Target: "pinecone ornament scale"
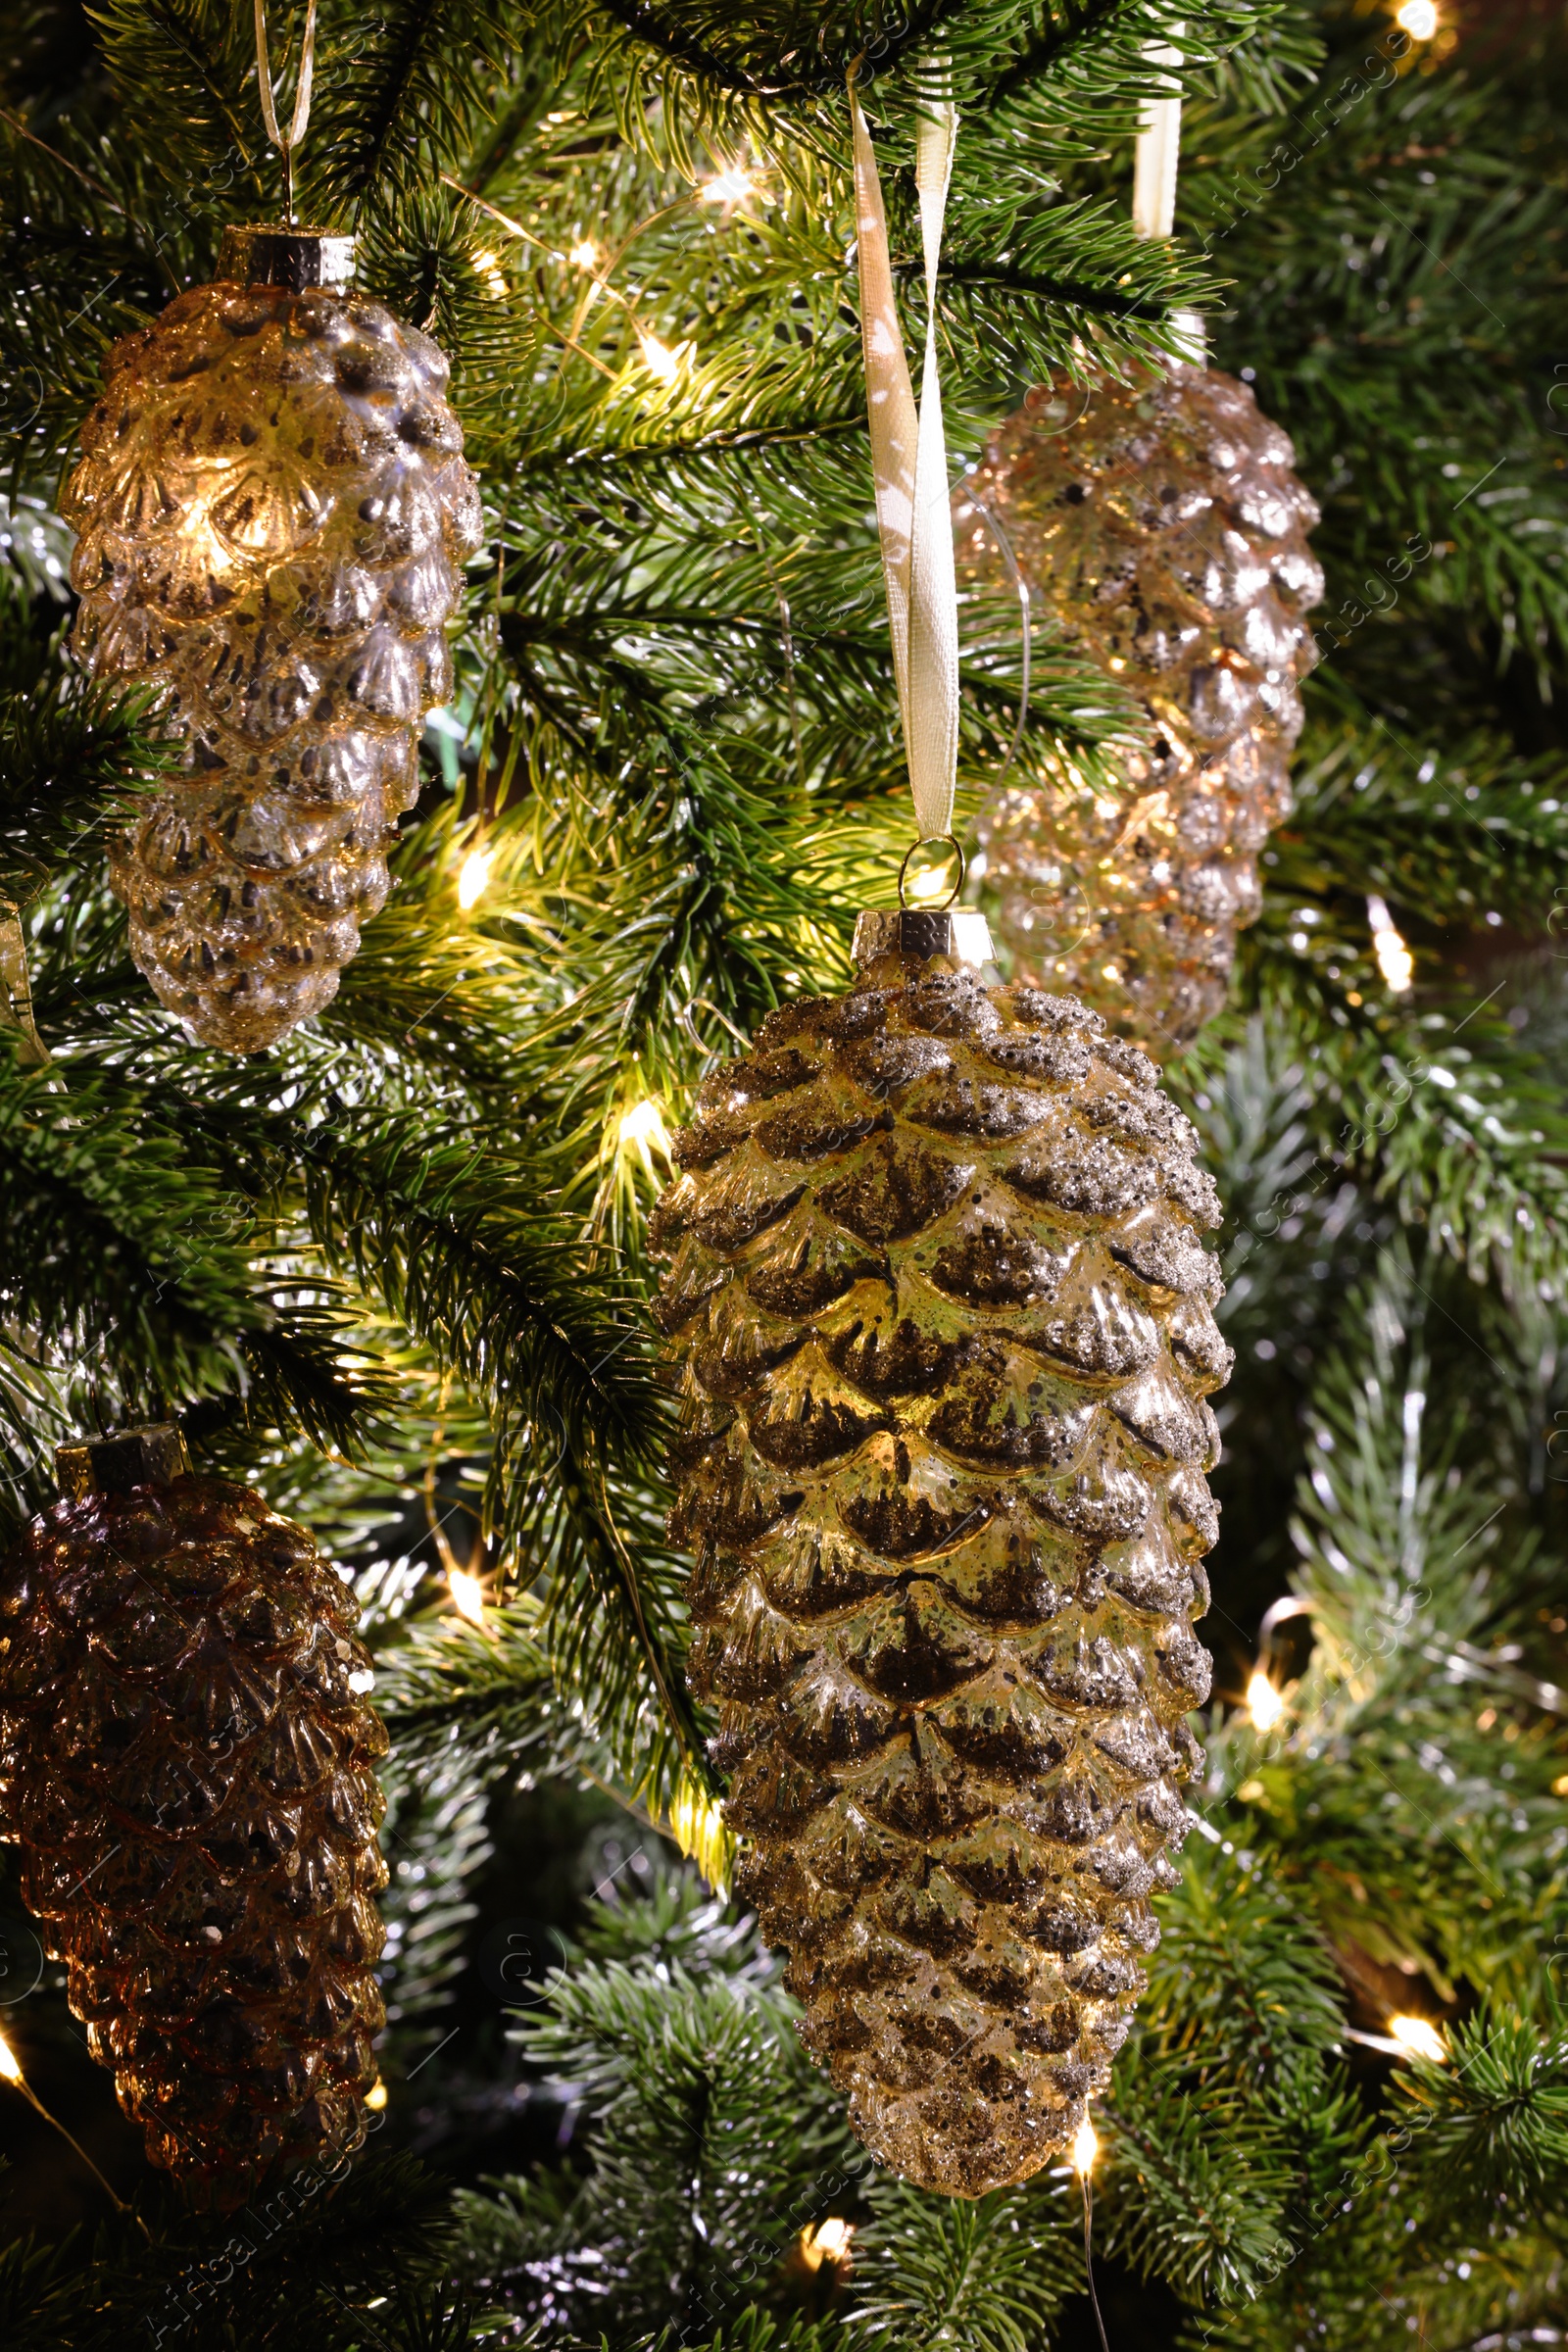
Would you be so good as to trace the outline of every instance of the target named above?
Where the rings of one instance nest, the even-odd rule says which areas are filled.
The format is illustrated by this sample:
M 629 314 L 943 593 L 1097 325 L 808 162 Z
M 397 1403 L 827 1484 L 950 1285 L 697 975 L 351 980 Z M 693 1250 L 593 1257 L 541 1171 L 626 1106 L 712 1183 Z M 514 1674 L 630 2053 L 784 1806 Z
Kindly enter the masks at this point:
M 62 509 L 80 535 L 72 577 L 82 599 L 74 644 L 97 673 L 151 684 L 184 749 L 182 772 L 114 849 L 111 879 L 129 911 L 132 954 L 159 996 L 206 1042 L 235 1053 L 259 1050 L 324 1005 L 389 887 L 385 851 L 396 819 L 417 797 L 416 739 L 423 714 L 451 692 L 445 624 L 458 596 L 461 564 L 481 540 L 476 487 L 446 394 L 448 364 L 435 344 L 376 304 L 322 285 L 302 288 L 222 281 L 181 294 L 152 326 L 116 344 Z
M 689 1366 L 672 1532 L 694 1549 L 692 1684 L 720 1709 L 715 1759 L 729 1776 L 728 1819 L 745 1841 L 739 1882 L 788 1962 L 808 2046 L 831 2069 L 870 2148 L 922 2186 L 967 2195 L 1030 2175 L 1068 2140 L 1125 2034 L 1155 1928 L 1149 1901 L 1186 1826 L 1176 1788 L 1195 1752 L 1183 1717 L 1207 1694 L 1208 1663 L 1190 1627 L 1207 1603 L 1200 1557 L 1216 1531 L 1203 1474 L 1218 1450 L 1207 1403 L 1230 1361 L 1209 1312 L 1218 1273 L 1200 1237 L 1218 1211 L 1183 1122 L 1141 1055 L 1069 1000 L 981 988 L 970 972 L 892 957 L 868 964 L 849 997 L 773 1014 L 750 1054 L 706 1083 L 655 1233 L 669 1261 L 659 1312 Z
M 62 1502 L 27 1529 L 0 1570 L 0 1836 L 22 1847 L 22 1894 L 69 1971 L 69 1999 L 155 2163 L 172 2169 L 200 2203 L 232 2207 L 274 2167 L 360 2142 L 383 2009 L 372 1970 L 384 1937 L 372 1897 L 387 1878 L 375 1839 L 384 1805 L 372 1770 L 387 1738 L 357 1685 L 368 1681 L 368 1656 L 353 1636 L 358 1607 L 305 1532 L 273 1514 L 259 1494 L 224 1480 L 187 1477 Z
M 1141 702 L 1154 725 L 1152 743 L 1123 757 L 1121 793 L 1093 789 L 1071 770 L 1004 787 L 982 810 L 979 830 L 999 936 L 1019 977 L 1076 994 L 1158 1059 L 1183 1049 L 1225 1001 L 1239 929 L 1255 920 L 1261 902 L 1257 858 L 1267 835 L 1291 810 L 1289 756 L 1303 723 L 1298 688 L 1316 654 L 1302 615 L 1323 595 L 1323 575 L 1305 541 L 1319 511 L 1294 472 L 1290 439 L 1259 413 L 1250 387 L 1219 371 L 1181 363 L 1124 384 L 1102 378 L 1087 393 L 1047 385 L 998 430 L 974 475 L 975 498 L 955 497 L 960 575 L 1000 580 L 1003 567 L 990 516 L 1004 529 L 1036 604 Z

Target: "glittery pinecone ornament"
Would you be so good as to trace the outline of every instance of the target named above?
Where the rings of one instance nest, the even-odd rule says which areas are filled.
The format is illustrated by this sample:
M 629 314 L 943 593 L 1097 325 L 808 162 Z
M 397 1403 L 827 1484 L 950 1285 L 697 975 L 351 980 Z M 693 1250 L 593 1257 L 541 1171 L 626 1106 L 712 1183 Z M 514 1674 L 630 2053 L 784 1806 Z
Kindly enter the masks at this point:
M 132 954 L 158 995 L 206 1043 L 239 1054 L 266 1047 L 324 1005 L 389 887 L 385 848 L 417 792 L 416 744 L 423 713 L 449 696 L 452 665 L 444 629 L 458 593 L 461 565 L 481 538 L 476 487 L 445 391 L 449 366 L 435 344 L 376 304 L 307 276 L 347 277 L 351 240 L 231 231 L 215 283 L 182 293 L 155 323 L 116 344 L 62 510 L 81 534 L 72 575 L 83 601 L 74 642 L 98 674 L 154 685 L 185 749 L 179 780 L 155 799 L 112 856 L 113 884 L 129 910 Z
M 1209 1308 L 1221 1282 L 1200 1235 L 1219 1220 L 1215 1193 L 1148 1059 L 1072 1000 L 1018 987 L 989 992 L 954 958 L 979 917 L 864 916 L 854 991 L 773 1013 L 750 1054 L 710 1077 L 674 1153 L 682 1171 L 659 1208 L 655 1242 L 669 1261 L 658 1310 L 687 1368 L 673 1533 L 694 1550 L 692 1687 L 720 1707 L 715 1761 L 729 1777 L 728 1821 L 744 1841 L 738 1884 L 788 1959 L 808 2044 L 848 2096 L 853 2124 L 877 2155 L 925 2187 L 969 2196 L 1032 2174 L 1070 2139 L 1124 2036 L 1157 1928 L 1149 1903 L 1187 1826 L 1176 1788 L 1198 1752 L 1183 1718 L 1207 1695 L 1210 1663 L 1191 1628 L 1208 1604 L 1200 1559 L 1218 1530 L 1204 1475 L 1219 1451 L 1208 1393 L 1230 1366 Z
M 177 1432 L 162 1426 L 61 1451 L 65 1499 L 30 1524 L 0 1569 L 0 1836 L 22 1847 L 22 1894 L 69 1970 L 69 1998 L 127 2115 L 144 2127 L 149 2159 L 172 2170 L 198 2203 L 227 2209 L 244 2200 L 270 2169 L 360 2144 L 383 2007 L 372 1970 L 384 1934 L 371 1897 L 387 1879 L 375 1838 L 384 1807 L 372 1767 L 387 1739 L 366 1699 L 369 1659 L 354 1637 L 357 1605 L 306 1532 L 271 1512 L 259 1494 L 226 1480 L 186 1475 Z
M 999 939 L 1019 977 L 1075 993 L 1159 1059 L 1183 1049 L 1226 999 L 1238 931 L 1259 912 L 1258 851 L 1291 807 L 1288 757 L 1303 723 L 1298 685 L 1316 656 L 1302 613 L 1321 597 L 1324 577 L 1305 541 L 1319 511 L 1293 471 L 1290 439 L 1260 415 L 1250 388 L 1220 372 L 1182 363 L 1123 385 L 1102 378 L 1087 394 L 1062 382 L 1039 388 L 998 431 L 956 506 L 960 579 L 1006 576 L 986 508 L 1004 530 L 1035 603 L 1140 701 L 1155 725 L 1152 744 L 1123 757 L 1119 794 L 1093 789 L 1065 762 L 1053 777 L 1003 787 L 983 810 L 979 828 Z

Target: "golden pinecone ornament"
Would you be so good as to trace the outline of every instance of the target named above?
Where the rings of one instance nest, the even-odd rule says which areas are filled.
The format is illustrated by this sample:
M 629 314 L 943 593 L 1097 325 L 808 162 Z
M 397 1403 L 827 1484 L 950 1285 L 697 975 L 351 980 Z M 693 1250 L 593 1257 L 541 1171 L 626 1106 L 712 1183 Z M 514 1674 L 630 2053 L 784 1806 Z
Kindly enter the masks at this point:
M 50 1955 L 68 1963 L 70 2000 L 127 2115 L 144 2127 L 148 2158 L 173 2172 L 198 2204 L 232 2209 L 273 2169 L 358 2146 L 366 2132 L 362 2102 L 378 2072 L 370 2041 L 385 2020 L 372 1968 L 384 1940 L 372 1894 L 387 1882 L 375 1836 L 385 1808 L 372 1769 L 387 1737 L 362 1693 L 369 1685 L 368 1655 L 354 1637 L 358 1606 L 305 1531 L 272 1513 L 260 1494 L 226 1480 L 187 1475 L 177 1430 L 160 1425 L 60 1451 L 65 1499 L 30 1524 L 0 1568 L 0 1837 L 21 1846 L 23 1899 L 46 1927 Z
M 1019 987 L 987 991 L 971 967 L 991 952 L 978 915 L 862 916 L 854 990 L 771 1014 L 751 1053 L 706 1081 L 654 1232 L 667 1265 L 658 1310 L 686 1366 L 673 1535 L 694 1549 L 692 1687 L 720 1708 L 714 1760 L 729 1777 L 727 1819 L 744 1842 L 738 1884 L 788 1959 L 808 2044 L 848 2097 L 853 2124 L 876 2155 L 924 2187 L 968 2196 L 1030 2176 L 1070 2140 L 1125 2034 L 1157 1928 L 1150 1908 L 1188 1822 L 1176 1790 L 1199 1752 L 1183 1718 L 1207 1695 L 1210 1663 L 1191 1628 L 1208 1603 L 1200 1560 L 1218 1530 L 1204 1476 L 1219 1450 L 1207 1394 L 1230 1367 L 1209 1307 L 1222 1285 L 1200 1237 L 1220 1215 L 1190 1130 L 1144 1056 L 1074 1001 Z
M 111 857 L 113 885 L 129 909 L 131 952 L 159 997 L 206 1043 L 239 1054 L 270 1045 L 330 1001 L 367 921 L 387 898 L 386 844 L 417 794 L 416 745 L 423 713 L 449 696 L 452 662 L 444 629 L 459 590 L 461 564 L 481 541 L 477 490 L 445 391 L 449 366 L 434 342 L 345 288 L 353 241 L 292 232 L 230 231 L 216 283 L 180 294 L 153 325 L 116 344 L 62 510 L 81 535 L 72 573 L 82 602 L 74 643 L 98 674 L 153 684 L 185 750 L 179 781 L 154 800 Z
M 1226 999 L 1238 931 L 1259 913 L 1258 851 L 1291 807 L 1289 755 L 1303 722 L 1298 686 L 1316 657 L 1302 613 L 1322 596 L 1323 575 L 1306 543 L 1319 510 L 1294 472 L 1290 439 L 1259 413 L 1251 388 L 1218 371 L 1181 363 L 1124 384 L 1101 378 L 1087 393 L 1060 380 L 1038 389 L 998 431 L 955 504 L 960 576 L 1001 580 L 1004 564 L 986 509 L 1004 530 L 1034 602 L 1141 702 L 1154 723 L 1153 745 L 1125 755 L 1119 795 L 1092 789 L 1063 761 L 1054 776 L 1003 786 L 982 811 L 979 829 L 997 932 L 1018 977 L 1076 994 L 1158 1059 L 1183 1049 Z

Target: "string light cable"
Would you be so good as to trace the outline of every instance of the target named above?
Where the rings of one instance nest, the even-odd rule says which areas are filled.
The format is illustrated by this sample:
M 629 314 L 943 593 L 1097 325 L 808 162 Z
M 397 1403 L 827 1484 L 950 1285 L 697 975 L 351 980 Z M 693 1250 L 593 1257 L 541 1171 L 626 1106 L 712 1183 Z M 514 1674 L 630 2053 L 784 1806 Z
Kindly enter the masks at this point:
M 1099 2151 L 1099 2140 L 1087 2108 L 1072 2143 L 1071 2154 L 1072 2167 L 1079 2179 L 1083 2200 L 1085 2263 L 1088 2288 L 1102 2352 L 1109 2352 L 1107 2337 L 1098 2298 L 1093 2262 L 1092 2239 L 1093 2199 L 1092 2182 L 1093 2168 Z
M 125 2200 L 119 2195 L 97 2165 L 70 2131 L 41 2101 L 26 2081 L 20 2061 L 4 2036 L 0 2034 L 0 2079 L 20 2093 L 39 2117 L 63 2137 L 99 2182 L 118 2213 L 126 2214 L 132 2210 Z M 151 2233 L 145 2222 L 137 2215 L 137 2224 L 150 2240 Z

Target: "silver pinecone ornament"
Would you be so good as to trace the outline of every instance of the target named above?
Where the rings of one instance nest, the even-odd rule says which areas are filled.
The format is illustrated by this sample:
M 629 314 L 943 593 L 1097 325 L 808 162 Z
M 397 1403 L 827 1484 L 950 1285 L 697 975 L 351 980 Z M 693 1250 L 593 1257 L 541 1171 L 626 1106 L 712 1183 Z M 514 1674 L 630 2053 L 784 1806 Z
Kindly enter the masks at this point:
M 98 674 L 152 684 L 184 748 L 182 771 L 113 851 L 112 880 L 129 911 L 131 952 L 159 997 L 206 1043 L 239 1054 L 269 1046 L 326 1004 L 390 886 L 385 856 L 396 819 L 417 797 L 416 744 L 424 712 L 448 698 L 452 672 L 445 628 L 458 595 L 461 567 L 482 537 L 477 489 L 446 393 L 448 363 L 433 341 L 346 289 L 352 239 L 247 229 L 226 235 L 217 282 L 182 293 L 153 324 L 115 345 L 62 510 L 80 535 L 72 577 L 83 601 L 74 642 Z
M 1152 742 L 1121 759 L 1118 790 L 1088 781 L 1065 760 L 1038 777 L 1005 784 L 982 809 L 979 828 L 998 937 L 1017 976 L 1075 994 L 1159 1060 L 1183 1049 L 1225 1001 L 1240 928 L 1255 920 L 1261 902 L 1257 861 L 1264 840 L 1291 810 L 1289 756 L 1303 723 L 1298 684 L 1316 657 L 1303 612 L 1321 597 L 1324 577 L 1306 542 L 1319 511 L 1294 471 L 1290 439 L 1260 414 L 1250 388 L 1225 373 L 1182 362 L 1118 382 L 1042 385 L 997 432 L 955 501 L 960 577 L 1000 580 L 1005 575 L 993 521 L 1005 533 L 1034 604 L 1141 703 L 1152 723 Z

